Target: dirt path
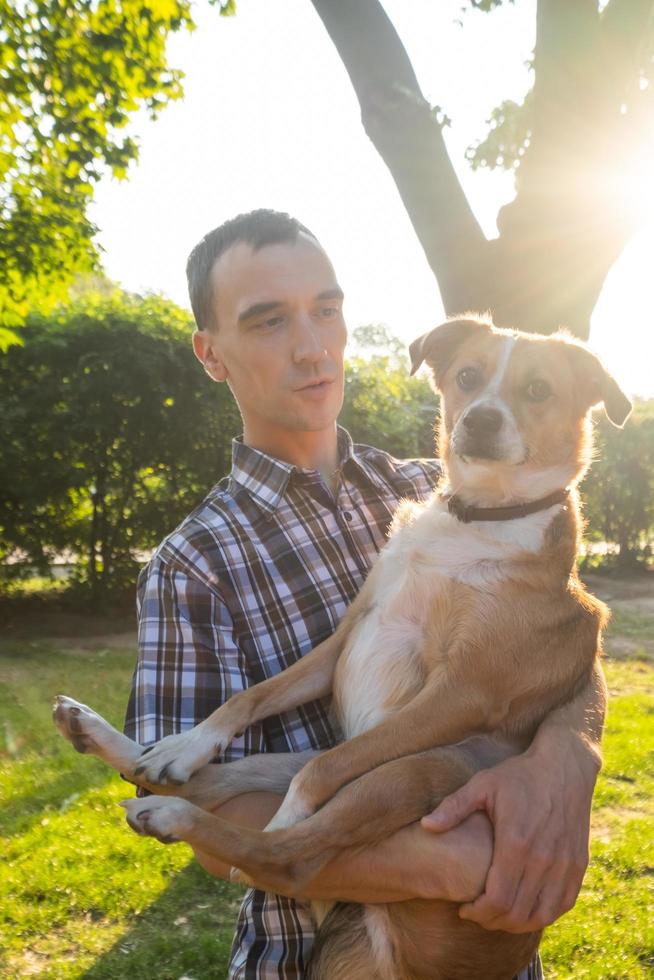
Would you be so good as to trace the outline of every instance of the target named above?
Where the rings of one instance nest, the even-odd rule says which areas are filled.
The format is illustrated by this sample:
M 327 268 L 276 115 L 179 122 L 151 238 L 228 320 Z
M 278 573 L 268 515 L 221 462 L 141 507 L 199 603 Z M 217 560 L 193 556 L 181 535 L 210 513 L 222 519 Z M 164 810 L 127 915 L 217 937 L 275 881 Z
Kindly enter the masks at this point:
M 591 592 L 608 604 L 614 615 L 605 638 L 604 646 L 607 654 L 615 659 L 622 660 L 634 658 L 654 662 L 654 574 L 645 574 L 632 578 L 622 578 L 599 575 L 585 575 L 585 582 Z
M 628 609 L 654 617 L 654 572 L 632 577 L 614 577 L 606 575 L 590 574 L 584 576 L 584 581 L 590 591 L 605 602 L 613 609 Z

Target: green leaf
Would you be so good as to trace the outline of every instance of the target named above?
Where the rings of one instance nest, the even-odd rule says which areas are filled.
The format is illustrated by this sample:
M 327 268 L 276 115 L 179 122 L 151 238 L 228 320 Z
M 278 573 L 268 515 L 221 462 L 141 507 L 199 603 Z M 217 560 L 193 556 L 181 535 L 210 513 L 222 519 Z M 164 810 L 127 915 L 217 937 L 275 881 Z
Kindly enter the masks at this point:
M 170 32 L 193 28 L 190 0 L 69 0 L 64 5 L 56 0 L 30 0 L 29 5 L 0 0 L 0 72 L 0 270 L 0 327 L 6 330 L 19 325 L 33 303 L 52 305 L 63 298 L 76 275 L 98 269 L 99 257 L 93 239 L 97 230 L 86 215 L 94 187 L 106 166 L 122 178 L 139 151 L 134 139 L 118 138 L 131 114 L 143 108 L 155 117 L 168 102 L 182 96 L 181 75 L 167 63 L 166 44 Z

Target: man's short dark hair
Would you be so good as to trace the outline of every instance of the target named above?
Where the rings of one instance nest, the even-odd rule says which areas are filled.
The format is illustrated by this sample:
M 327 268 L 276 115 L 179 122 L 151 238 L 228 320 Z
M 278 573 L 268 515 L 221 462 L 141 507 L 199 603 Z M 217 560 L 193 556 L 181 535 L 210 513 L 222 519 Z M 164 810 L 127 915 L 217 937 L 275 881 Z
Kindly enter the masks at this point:
M 217 259 L 232 245 L 242 242 L 248 244 L 254 252 L 268 245 L 296 242 L 300 233 L 306 234 L 317 241 L 316 236 L 296 219 L 287 214 L 267 209 L 260 209 L 238 215 L 206 234 L 190 253 L 186 268 L 189 296 L 198 329 L 205 330 L 217 326 L 214 310 L 214 291 L 211 280 L 211 273 Z

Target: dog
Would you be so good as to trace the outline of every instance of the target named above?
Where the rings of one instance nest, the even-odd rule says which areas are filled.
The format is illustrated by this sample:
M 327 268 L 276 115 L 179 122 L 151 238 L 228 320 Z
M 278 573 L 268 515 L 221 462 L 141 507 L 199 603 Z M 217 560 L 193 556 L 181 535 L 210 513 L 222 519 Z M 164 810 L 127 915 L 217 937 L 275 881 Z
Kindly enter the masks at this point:
M 146 751 L 113 729 L 91 709 L 60 695 L 53 709 L 57 726 L 79 751 L 93 753 L 157 796 L 126 801 L 129 824 L 138 832 L 166 842 L 184 840 L 238 868 L 240 877 L 268 890 L 297 895 L 334 855 L 373 844 L 426 814 L 476 772 L 526 748 L 543 718 L 573 697 L 588 683 L 597 665 L 607 608 L 585 591 L 575 568 L 581 521 L 576 487 L 589 466 L 592 447 L 590 409 L 602 402 L 609 419 L 621 428 L 632 406 L 594 354 L 563 331 L 549 337 L 496 328 L 489 319 L 467 316 L 443 323 L 411 344 L 412 374 L 426 361 L 443 400 L 438 435 L 444 472 L 441 484 L 427 503 L 405 502 L 396 513 L 386 545 L 335 634 L 283 673 L 233 697 L 192 731 L 167 737 Z M 508 980 L 533 958 L 541 933 L 515 934 L 488 930 L 458 917 L 455 903 L 417 900 L 376 906 L 337 905 L 317 912 L 321 922 L 308 974 L 314 980 L 456 980 L 472 976 Z M 330 693 L 345 741 L 327 752 L 250 757 L 228 765 L 209 765 L 246 726 Z M 287 793 L 266 832 L 238 828 L 207 812 L 239 793 L 262 789 Z

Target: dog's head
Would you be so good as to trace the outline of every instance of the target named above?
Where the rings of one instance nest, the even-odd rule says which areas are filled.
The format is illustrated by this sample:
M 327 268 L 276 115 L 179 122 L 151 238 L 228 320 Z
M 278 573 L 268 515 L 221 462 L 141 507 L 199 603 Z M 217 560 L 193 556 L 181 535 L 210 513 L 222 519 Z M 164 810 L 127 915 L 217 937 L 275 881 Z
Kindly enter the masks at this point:
M 454 484 L 461 487 L 485 486 L 492 496 L 530 495 L 532 483 L 547 492 L 579 479 L 590 462 L 589 409 L 602 403 L 611 422 L 621 428 L 630 413 L 631 403 L 594 354 L 563 330 L 549 337 L 496 328 L 490 320 L 472 316 L 447 321 L 415 341 L 410 348 L 413 374 L 424 361 L 432 370 L 434 382 L 443 399 L 439 437 L 440 452 Z

